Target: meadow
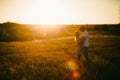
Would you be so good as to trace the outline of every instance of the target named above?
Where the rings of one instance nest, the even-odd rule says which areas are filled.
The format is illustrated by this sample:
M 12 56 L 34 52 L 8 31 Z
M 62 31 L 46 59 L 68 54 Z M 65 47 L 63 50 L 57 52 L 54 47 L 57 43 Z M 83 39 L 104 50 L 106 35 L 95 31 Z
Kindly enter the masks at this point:
M 115 35 L 91 34 L 89 37 L 90 44 L 89 51 L 90 62 L 86 61 L 84 56 L 82 56 L 80 62 L 77 61 L 76 49 L 76 45 L 74 39 L 74 37 L 58 39 L 48 39 L 28 41 L 22 42 L 18 41 L 6 42 L 0 42 L 0 80 L 120 80 L 120 37 Z M 74 34 L 70 35 L 73 36 L 73 35 Z

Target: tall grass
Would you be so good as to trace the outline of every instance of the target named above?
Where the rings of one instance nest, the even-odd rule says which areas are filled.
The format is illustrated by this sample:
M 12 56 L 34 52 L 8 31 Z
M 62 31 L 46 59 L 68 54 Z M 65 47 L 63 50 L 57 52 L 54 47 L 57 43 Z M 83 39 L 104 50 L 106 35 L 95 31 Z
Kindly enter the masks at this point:
M 77 60 L 76 50 L 76 46 L 74 40 L 74 39 L 51 40 L 41 41 L 18 42 L 0 42 L 0 80 L 77 80 L 75 79 L 82 80 L 118 80 L 120 79 L 119 74 L 120 76 L 120 70 L 119 66 L 120 60 L 120 54 L 119 56 L 120 51 L 119 48 L 120 48 L 119 44 L 120 38 L 118 37 L 108 37 L 110 36 L 104 37 L 97 37 L 93 36 L 89 38 L 90 42 L 89 53 L 90 58 L 90 62 L 87 62 L 83 55 L 82 57 L 79 64 Z M 66 67 L 66 66 L 70 60 L 70 66 L 74 68 L 74 66 L 78 66 L 79 67 L 75 70 L 79 73 L 73 74 L 73 73 L 69 68 L 69 66 Z

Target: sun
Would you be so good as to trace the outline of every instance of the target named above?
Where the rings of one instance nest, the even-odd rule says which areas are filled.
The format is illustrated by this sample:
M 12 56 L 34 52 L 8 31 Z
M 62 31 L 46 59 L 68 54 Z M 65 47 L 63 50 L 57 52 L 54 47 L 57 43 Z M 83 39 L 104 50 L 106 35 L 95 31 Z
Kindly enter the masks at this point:
M 57 0 L 31 0 L 25 7 L 24 5 L 22 11 L 19 12 L 19 16 L 21 16 L 21 20 L 19 20 L 20 23 L 24 23 L 35 24 L 48 24 L 46 25 L 51 24 L 65 24 L 71 20 L 70 17 L 72 15 L 67 14 L 70 13 L 70 10 L 68 10 L 67 6 L 63 1 Z M 51 27 L 53 26 L 48 26 Z M 46 27 L 48 27 L 47 25 Z

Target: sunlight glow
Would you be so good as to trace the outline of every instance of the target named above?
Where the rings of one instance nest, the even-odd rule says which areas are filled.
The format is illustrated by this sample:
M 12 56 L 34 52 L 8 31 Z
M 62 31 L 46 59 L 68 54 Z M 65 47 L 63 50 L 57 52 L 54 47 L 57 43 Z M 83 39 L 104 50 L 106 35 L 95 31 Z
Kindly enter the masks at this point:
M 119 21 L 119 14 L 118 16 L 119 11 L 118 6 L 119 6 L 118 1 L 108 0 L 1 0 L 0 7 L 0 22 L 4 22 L 8 21 L 12 22 L 16 22 L 24 24 L 105 24 L 118 23 Z
M 41 0 L 43 1 L 39 0 L 35 0 L 37 1 L 31 0 L 31 3 L 30 1 L 26 8 L 24 8 L 23 12 L 22 10 L 23 13 L 21 14 L 20 12 L 20 15 L 25 17 L 24 20 L 19 21 L 22 23 L 40 24 L 56 24 L 63 23 L 63 24 L 67 22 L 68 21 L 70 17 L 68 13 L 70 13 L 70 11 L 69 11 L 64 3 L 58 0 Z

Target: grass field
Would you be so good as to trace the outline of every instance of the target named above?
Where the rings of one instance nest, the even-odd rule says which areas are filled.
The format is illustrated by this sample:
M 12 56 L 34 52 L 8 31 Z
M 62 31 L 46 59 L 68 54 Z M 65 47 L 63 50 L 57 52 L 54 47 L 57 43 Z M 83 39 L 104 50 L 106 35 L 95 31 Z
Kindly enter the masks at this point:
M 89 51 L 90 61 L 91 62 L 87 62 L 84 57 L 83 55 L 80 61 L 80 63 L 78 63 L 76 53 L 76 46 L 73 38 L 64 39 L 52 40 L 35 41 L 21 42 L 0 42 L 0 80 L 120 80 L 120 37 L 114 36 L 102 36 L 104 35 L 98 36 L 93 36 L 91 35 L 89 39 L 90 43 Z

